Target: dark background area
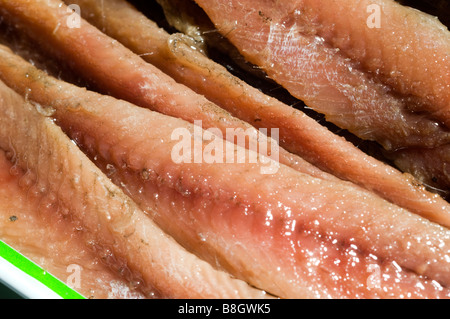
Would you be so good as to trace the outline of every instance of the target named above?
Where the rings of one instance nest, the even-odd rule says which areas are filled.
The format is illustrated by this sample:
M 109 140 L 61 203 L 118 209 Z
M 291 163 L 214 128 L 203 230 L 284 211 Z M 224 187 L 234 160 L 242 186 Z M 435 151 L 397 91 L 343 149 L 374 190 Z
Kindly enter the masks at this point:
M 450 0 L 396 0 L 401 4 L 409 6 L 438 17 L 441 22 L 448 27 L 450 23 Z
M 22 297 L 8 287 L 0 283 L 0 299 L 23 299 Z

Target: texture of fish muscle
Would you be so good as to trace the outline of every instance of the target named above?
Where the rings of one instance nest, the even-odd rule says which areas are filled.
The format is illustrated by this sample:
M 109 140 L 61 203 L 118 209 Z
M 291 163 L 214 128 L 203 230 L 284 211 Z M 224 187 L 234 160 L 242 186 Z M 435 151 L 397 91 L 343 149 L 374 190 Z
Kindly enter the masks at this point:
M 195 144 L 195 126 L 185 121 L 138 107 L 127 102 L 86 90 L 58 80 L 37 69 L 10 53 L 3 55 L 2 75 L 15 90 L 32 101 L 53 109 L 55 120 L 102 169 L 118 185 L 164 230 L 196 255 L 229 272 L 236 277 L 270 293 L 285 298 L 308 297 L 391 297 L 405 295 L 412 297 L 448 297 L 449 269 L 448 261 L 450 234 L 447 229 L 413 214 L 347 182 L 315 178 L 283 165 L 274 174 L 262 175 L 260 163 L 229 163 L 225 160 L 217 163 L 175 163 L 172 157 L 172 151 L 178 141 L 171 138 L 174 129 L 184 129 L 190 132 L 191 143 Z M 380 271 L 381 289 L 372 289 L 367 280 L 373 267 Z M 236 154 L 243 148 L 223 140 L 225 148 Z
M 344 139 L 334 134 L 303 113 L 268 96 L 228 73 L 224 68 L 190 47 L 187 39 L 179 34 L 170 35 L 148 19 L 127 2 L 122 0 L 113 0 L 106 2 L 98 0 L 74 0 L 81 6 L 83 16 L 99 28 L 128 47 L 144 59 L 153 64 L 175 79 L 196 91 L 234 115 L 258 128 L 277 128 L 280 132 L 280 145 L 289 151 L 299 155 L 322 170 L 341 179 L 350 181 L 374 192 L 396 204 L 445 225 L 450 225 L 447 215 L 450 210 L 449 205 L 439 196 L 428 192 L 414 179 L 367 155 Z M 284 160 L 279 161 L 303 172 L 307 172 L 304 161 Z M 314 176 L 323 178 L 324 175 L 309 173 Z
M 198 4 L 204 9 L 219 31 L 231 41 L 249 61 L 265 70 L 268 76 L 284 87 L 294 96 L 305 102 L 307 106 L 325 115 L 329 121 L 361 138 L 379 143 L 389 152 L 407 148 L 416 149 L 419 153 L 434 152 L 435 160 L 445 164 L 447 154 L 433 151 L 450 143 L 449 116 L 449 88 L 450 84 L 449 59 L 449 31 L 437 21 L 413 9 L 404 7 L 391 0 L 330 2 L 314 1 L 282 1 L 274 2 L 260 1 L 251 4 L 245 1 L 231 0 L 203 1 L 197 0 Z M 441 171 L 438 177 L 430 170 L 420 176 L 422 182 L 448 189 L 450 182 L 446 173 Z M 375 5 L 380 10 L 381 28 L 371 28 L 368 22 L 370 5 Z
M 31 179 L 29 193 L 41 198 L 41 204 L 57 207 L 60 213 L 69 214 L 79 228 L 83 229 L 88 235 L 88 244 L 92 246 L 112 265 L 120 267 L 125 275 L 129 269 L 130 280 L 142 280 L 141 287 L 148 297 L 196 298 L 261 298 L 265 296 L 264 292 L 251 288 L 245 283 L 232 278 L 226 273 L 214 270 L 212 266 L 189 253 L 155 225 L 142 210 L 101 172 L 77 147 L 49 117 L 49 109 L 43 109 L 37 104 L 29 103 L 2 82 L 0 88 L 1 123 L 0 128 L 0 148 L 15 154 L 14 161 L 20 167 L 30 172 L 35 178 Z

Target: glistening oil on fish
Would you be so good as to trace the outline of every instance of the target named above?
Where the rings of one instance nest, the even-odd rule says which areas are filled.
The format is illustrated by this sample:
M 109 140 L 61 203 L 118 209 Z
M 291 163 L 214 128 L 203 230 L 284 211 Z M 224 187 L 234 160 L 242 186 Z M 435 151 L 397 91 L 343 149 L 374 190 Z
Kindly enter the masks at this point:
M 446 203 L 426 192 L 408 177 L 367 155 L 346 140 L 334 134 L 305 114 L 266 95 L 228 72 L 225 68 L 185 45 L 177 33 L 170 35 L 126 2 L 122 1 L 110 1 L 106 4 L 96 1 L 76 1 L 82 7 L 85 18 L 112 37 L 118 40 L 137 54 L 146 54 L 142 57 L 174 78 L 215 103 L 235 116 L 259 128 L 278 129 L 280 133 L 280 161 L 302 172 L 308 166 L 308 172 L 312 171 L 308 163 L 328 173 L 327 178 L 335 176 L 341 179 L 347 180 L 375 192 L 382 197 L 443 224 L 442 217 L 431 217 L 446 215 Z M 292 153 L 283 160 L 283 148 Z M 123 23 L 123 21 L 140 21 L 132 25 Z M 188 4 L 184 2 L 179 7 L 183 7 Z M 324 173 L 314 172 L 322 177 Z
M 434 19 L 413 9 L 402 6 L 394 1 L 387 0 L 374 3 L 379 7 L 380 19 L 385 22 L 379 28 L 368 26 L 367 22 L 372 12 L 367 10 L 372 1 L 349 1 L 330 4 L 319 1 L 297 1 L 263 2 L 250 5 L 243 1 L 196 2 L 203 8 L 219 31 L 231 41 L 247 59 L 265 70 L 269 76 L 287 89 L 293 95 L 304 101 L 308 106 L 324 114 L 329 121 L 365 139 L 374 140 L 384 146 L 394 160 L 406 149 L 420 155 L 432 152 L 435 162 L 427 165 L 424 159 L 423 171 L 414 170 L 414 157 L 404 157 L 397 162 L 401 168 L 415 175 L 425 183 L 447 189 L 448 172 L 443 164 L 448 162 L 448 144 L 449 130 L 447 121 L 450 89 L 449 36 L 447 28 Z M 224 15 L 218 8 L 226 10 Z M 432 175 L 432 169 L 439 172 Z M 245 23 L 238 18 L 245 18 Z
M 17 162 L 35 171 L 36 176 L 47 176 L 59 186 L 54 195 L 67 207 L 65 214 L 80 222 L 86 234 L 102 247 L 96 254 L 107 251 L 111 265 L 125 265 L 139 280 L 138 290 L 144 297 L 203 298 L 448 298 L 450 256 L 449 203 L 420 186 L 418 181 L 362 152 L 309 117 L 270 97 L 237 78 L 199 51 L 184 45 L 174 46 L 170 36 L 125 1 L 75 1 L 92 21 L 80 20 L 80 27 L 72 28 L 63 23 L 73 12 L 60 1 L 16 1 L 0 1 L 0 13 L 23 32 L 33 35 L 49 59 L 68 60 L 73 72 L 91 85 L 89 89 L 64 81 L 41 70 L 5 46 L 0 47 L 0 78 L 6 84 L 1 91 L 14 97 L 14 103 L 5 103 L 0 147 L 7 149 L 12 136 L 18 158 L 27 158 L 28 162 Z M 245 140 L 264 142 L 271 136 L 258 132 L 260 128 L 279 129 L 279 159 L 273 159 L 278 170 L 262 175 L 263 162 L 257 161 L 228 162 L 226 153 L 214 152 L 214 161 L 173 161 L 180 140 L 173 139 L 174 132 L 184 132 L 186 145 L 198 145 L 202 155 L 212 155 L 210 143 L 215 129 L 215 141 L 233 154 L 245 154 L 245 158 L 255 158 L 255 151 L 222 134 L 228 129 L 251 133 L 242 135 Z M 70 152 L 44 136 L 40 147 L 29 148 L 26 131 L 13 122 L 21 115 L 30 124 L 47 121 L 60 141 L 69 142 Z M 133 35 L 161 37 L 144 56 Z M 50 151 L 58 155 L 49 167 L 43 160 L 35 164 L 32 158 L 44 158 Z M 121 22 L 127 14 L 135 22 L 133 28 L 142 32 L 125 29 Z M 96 28 L 96 13 L 101 4 L 103 26 Z M 231 0 L 221 4 L 225 10 L 235 10 Z M 414 137 L 402 136 L 403 140 L 414 143 Z M 35 130 L 39 138 L 48 128 Z M 249 14 L 248 29 L 255 22 Z M 62 164 L 69 160 L 76 164 L 67 167 Z M 153 57 L 153 62 L 144 61 L 144 57 Z M 205 10 L 216 22 L 207 5 Z M 281 12 L 285 3 L 278 2 Z M 113 31 L 122 29 L 124 36 Z M 57 174 L 59 166 L 64 174 Z

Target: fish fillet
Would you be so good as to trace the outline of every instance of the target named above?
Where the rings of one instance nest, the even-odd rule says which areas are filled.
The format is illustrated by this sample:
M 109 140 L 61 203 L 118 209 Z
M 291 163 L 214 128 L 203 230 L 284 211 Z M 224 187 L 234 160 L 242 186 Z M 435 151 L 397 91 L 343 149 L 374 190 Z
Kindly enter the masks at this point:
M 437 19 L 421 12 L 401 5 L 391 0 L 384 0 L 372 1 L 367 0 L 349 1 L 323 1 L 303 0 L 290 3 L 289 11 L 298 10 L 304 13 L 303 19 L 313 25 L 311 31 L 320 36 L 334 47 L 338 48 L 353 60 L 358 61 L 362 69 L 368 71 L 372 74 L 401 94 L 409 96 L 418 101 L 414 111 L 427 111 L 430 116 L 450 128 L 450 33 Z M 376 13 L 375 7 L 380 10 L 379 27 L 360 28 L 369 22 L 370 13 Z
M 421 152 L 432 152 L 436 148 L 449 144 L 449 89 L 450 85 L 449 58 L 449 33 L 438 21 L 410 8 L 401 6 L 390 0 L 368 1 L 305 1 L 260 1 L 250 5 L 247 1 L 229 0 L 206 1 L 198 0 L 198 4 L 204 9 L 219 31 L 229 39 L 249 61 L 265 70 L 268 76 L 283 86 L 294 96 L 305 102 L 307 106 L 326 115 L 327 120 L 353 133 L 361 138 L 378 142 L 388 151 L 395 151 L 406 148 L 419 148 Z M 380 10 L 381 28 L 370 27 L 371 10 L 374 6 Z M 442 188 L 447 189 L 449 182 L 441 171 Z M 437 177 L 428 172 L 423 182 L 430 182 Z M 445 164 L 446 154 L 440 154 L 439 161 Z
M 303 113 L 264 95 L 229 74 L 222 68 L 194 50 L 190 50 L 185 43 L 176 37 L 171 37 L 124 1 L 92 1 L 76 1 L 88 17 L 97 22 L 100 29 L 112 34 L 131 48 L 179 81 L 185 83 L 241 118 L 261 128 L 279 128 L 282 145 L 294 153 L 298 154 L 323 170 L 362 186 L 403 207 L 445 225 L 450 225 L 448 215 L 450 210 L 448 204 L 441 197 L 428 192 L 411 178 L 368 156 L 346 141 L 330 132 Z M 67 16 L 64 9 L 53 11 L 40 7 L 41 15 L 52 16 L 56 21 L 45 26 L 40 23 L 40 28 L 46 27 L 44 34 L 58 42 L 57 47 L 63 46 L 62 52 L 73 50 L 68 56 L 75 56 L 76 68 L 86 73 L 84 61 L 90 60 L 90 70 L 96 69 L 96 72 L 87 70 L 88 75 L 98 79 L 102 77 L 105 87 L 116 84 L 115 75 L 122 75 L 117 81 L 120 90 L 127 91 L 126 87 L 133 83 L 135 88 L 139 86 L 139 79 L 149 74 L 145 71 L 158 72 L 136 60 L 129 51 L 120 47 L 111 39 L 106 38 L 88 26 L 83 24 L 81 29 L 57 28 L 58 38 L 52 34 L 55 26 Z M 175 111 L 159 108 L 160 112 L 180 117 L 190 121 L 204 118 L 195 106 L 196 111 L 189 111 L 187 106 L 195 104 L 196 96 L 193 103 L 183 92 L 184 104 Z M 148 94 L 167 96 L 167 89 L 173 84 L 169 83 L 157 94 L 157 83 L 154 89 L 147 87 Z M 107 61 L 107 53 L 98 50 L 98 46 L 114 48 L 117 57 L 109 57 L 112 61 Z M 85 37 L 90 39 L 92 47 L 86 48 L 84 40 L 78 36 L 81 32 Z M 223 124 L 219 122 L 210 123 L 214 127 L 232 126 L 228 120 Z M 23 12 L 31 21 L 35 18 L 32 9 Z M 299 161 L 295 169 L 300 169 L 305 162 Z M 136 21 L 132 24 L 123 24 L 122 21 Z M 284 161 L 290 166 L 297 161 Z M 73 44 L 78 41 L 79 49 Z M 139 65 L 139 69 L 135 69 L 134 64 Z M 227 116 L 221 112 L 221 118 Z M 203 122 L 206 128 L 209 123 Z M 132 75 L 141 74 L 137 78 Z M 178 85 L 179 89 L 186 90 Z
M 6 49 L 2 49 L 3 74 L 11 86 L 31 101 L 51 110 L 56 121 L 104 171 L 117 184 L 169 234 L 191 251 L 218 267 L 225 269 L 238 278 L 277 296 L 286 298 L 349 297 L 449 297 L 448 288 L 450 231 L 390 203 L 347 182 L 318 179 L 281 164 L 276 174 L 264 175 L 260 173 L 260 164 L 244 163 L 174 163 L 171 152 L 178 141 L 171 139 L 173 130 L 183 128 L 189 131 L 194 145 L 196 127 L 187 122 L 135 106 L 127 102 L 86 90 L 58 80 L 37 69 Z M 225 147 L 236 153 L 240 147 L 224 140 Z M 372 285 L 373 272 L 381 275 Z
M 210 101 L 181 84 L 176 83 L 173 79 L 152 65 L 145 62 L 138 56 L 84 21 L 81 21 L 80 27 L 72 28 L 66 23 L 73 13 L 61 0 L 37 1 L 0 1 L 0 8 L 5 16 L 14 15 L 13 20 L 22 21 L 28 31 L 36 32 L 36 39 L 43 39 L 43 46 L 71 65 L 78 72 L 92 82 L 101 91 L 129 101 L 137 105 L 146 107 L 159 112 L 184 119 L 191 122 L 202 121 L 203 127 L 219 128 L 226 137 L 226 129 L 241 128 L 243 131 L 235 131 L 236 135 L 250 140 L 247 145 L 254 141 L 267 138 L 265 134 L 240 119 L 233 117 L 227 112 Z M 326 173 L 297 156 L 278 147 L 278 157 L 281 162 L 313 175 L 335 179 L 333 175 Z M 35 22 L 38 28 L 32 27 Z
M 27 195 L 39 199 L 39 209 L 43 210 L 47 207 L 56 208 L 60 214 L 64 214 L 73 221 L 74 225 L 87 235 L 86 244 L 93 249 L 112 266 L 119 266 L 123 275 L 130 279 L 142 281 L 140 287 L 148 297 L 196 298 L 263 298 L 265 293 L 250 287 L 245 283 L 232 278 L 226 273 L 214 270 L 210 265 L 189 253 L 163 232 L 117 187 L 91 162 L 48 116 L 48 112 L 36 105 L 28 103 L 20 96 L 0 82 L 0 147 L 14 155 L 14 163 L 29 174 Z
M 58 213 L 55 207 L 45 207 L 45 202 L 28 195 L 30 171 L 24 173 L 17 165 L 13 165 L 6 157 L 14 155 L 0 150 L 0 239 L 53 275 L 71 286 L 82 295 L 89 299 L 130 298 L 134 299 L 143 298 L 143 294 L 137 291 L 122 277 L 118 271 L 113 271 L 107 263 L 103 262 L 101 257 L 86 245 L 81 231 L 76 229 L 67 216 Z

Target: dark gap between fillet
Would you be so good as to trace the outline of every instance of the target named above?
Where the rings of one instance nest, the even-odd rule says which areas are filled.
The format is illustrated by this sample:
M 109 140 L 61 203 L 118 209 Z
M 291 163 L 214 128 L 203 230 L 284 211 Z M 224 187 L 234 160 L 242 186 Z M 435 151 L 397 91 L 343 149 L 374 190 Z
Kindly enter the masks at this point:
M 441 22 L 443 24 L 449 28 L 450 26 L 450 1 L 446 0 L 395 0 L 403 5 L 412 7 L 421 11 L 437 17 Z

